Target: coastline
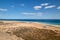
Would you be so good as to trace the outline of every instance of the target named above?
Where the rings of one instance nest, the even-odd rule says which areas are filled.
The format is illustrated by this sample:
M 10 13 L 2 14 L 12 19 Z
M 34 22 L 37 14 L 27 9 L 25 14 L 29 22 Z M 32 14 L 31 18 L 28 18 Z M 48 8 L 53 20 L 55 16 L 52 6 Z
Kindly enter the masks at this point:
M 28 23 L 35 23 L 40 24 L 49 25 L 57 27 L 57 26 L 60 27 L 60 25 L 51 24 L 47 23 L 38 22 L 34 22 L 30 21 L 32 22 L 26 21 L 9 21 L 5 20 L 7 21 L 1 21 L 0 19 L 0 22 L 17 22 Z
M 60 25 L 51 24 L 47 23 L 37 22 L 38 23 L 44 24 L 47 25 L 56 26 L 60 27 Z
M 32 27 L 40 29 L 44 29 L 53 30 L 59 30 L 60 32 L 60 26 L 48 24 L 37 22 L 28 22 L 24 21 L 26 22 L 22 21 L 1 21 L 0 24 L 0 30 L 2 28 L 3 29 L 7 28 L 8 29 L 13 28 L 17 28 L 24 27 L 22 28 L 26 27 L 28 27 L 26 28 Z
M 37 40 L 38 39 L 38 40 L 40 40 L 40 37 L 43 39 L 43 38 L 46 38 L 47 39 L 47 37 L 46 36 L 48 36 L 48 38 L 53 39 L 50 37 L 49 36 L 51 36 L 52 35 L 52 37 L 55 37 L 56 39 L 58 37 L 60 38 L 59 34 L 60 35 L 60 27 L 57 26 L 49 25 L 48 24 L 40 23 L 40 22 L 21 22 L 21 21 L 19 21 L 17 22 L 17 21 L 2 21 L 0 22 L 0 33 L 4 33 L 4 34 L 0 34 L 0 35 L 2 35 L 3 37 L 2 38 L 3 39 L 3 37 L 7 37 L 9 39 L 9 38 L 15 38 L 13 40 L 15 40 L 15 39 L 20 39 L 21 38 L 23 40 L 27 38 L 30 38 L 28 40 L 30 39 L 30 40 L 33 40 L 33 38 Z M 7 36 L 4 36 L 4 35 L 7 35 Z M 46 35 L 48 33 L 48 35 Z M 58 36 L 56 37 L 56 35 Z M 54 33 L 57 33 L 57 34 Z M 20 34 L 22 34 L 20 35 Z M 50 35 L 50 34 L 52 34 Z M 21 36 L 21 35 L 23 35 Z M 34 35 L 32 36 L 32 35 Z M 24 36 L 22 37 L 22 36 Z M 23 38 L 25 38 L 23 39 Z M 42 35 L 43 34 L 43 35 Z M 58 35 L 57 35 L 58 34 Z M 41 35 L 41 36 L 40 36 Z M 46 35 L 46 36 L 45 36 Z M 1 37 L 1 36 L 0 36 Z M 38 37 L 37 36 L 38 36 Z M 31 38 L 32 38 L 32 39 Z M 36 38 L 37 38 L 37 39 Z

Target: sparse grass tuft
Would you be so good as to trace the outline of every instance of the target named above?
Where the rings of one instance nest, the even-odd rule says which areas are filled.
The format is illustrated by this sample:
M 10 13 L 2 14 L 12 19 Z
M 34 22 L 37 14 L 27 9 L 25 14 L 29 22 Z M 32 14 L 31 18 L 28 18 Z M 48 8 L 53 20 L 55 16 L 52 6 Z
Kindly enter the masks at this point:
M 60 34 L 59 36 L 55 36 L 58 34 L 52 30 L 44 29 L 40 29 L 33 27 L 19 27 L 21 28 L 17 28 L 17 29 L 12 31 L 14 36 L 15 34 L 17 37 L 21 37 L 26 40 L 60 40 Z

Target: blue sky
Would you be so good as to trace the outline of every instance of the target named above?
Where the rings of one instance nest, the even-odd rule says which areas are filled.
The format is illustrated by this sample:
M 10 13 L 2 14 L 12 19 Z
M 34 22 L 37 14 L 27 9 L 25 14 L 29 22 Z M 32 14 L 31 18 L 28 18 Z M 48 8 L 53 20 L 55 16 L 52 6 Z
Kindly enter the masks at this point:
M 60 0 L 0 0 L 0 19 L 60 19 Z

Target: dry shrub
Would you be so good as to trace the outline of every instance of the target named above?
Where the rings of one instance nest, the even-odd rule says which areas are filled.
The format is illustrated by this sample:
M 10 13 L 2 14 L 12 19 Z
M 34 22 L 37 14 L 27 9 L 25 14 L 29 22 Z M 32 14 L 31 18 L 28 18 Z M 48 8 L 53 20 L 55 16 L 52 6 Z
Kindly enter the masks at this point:
M 55 36 L 58 34 L 52 30 L 44 29 L 40 29 L 33 27 L 17 27 L 19 28 L 15 28 L 17 29 L 10 31 L 14 33 L 12 34 L 18 36 L 16 37 L 21 37 L 26 40 L 60 40 L 60 34 L 59 36 Z M 7 33 L 8 33 L 8 32 L 7 31 Z

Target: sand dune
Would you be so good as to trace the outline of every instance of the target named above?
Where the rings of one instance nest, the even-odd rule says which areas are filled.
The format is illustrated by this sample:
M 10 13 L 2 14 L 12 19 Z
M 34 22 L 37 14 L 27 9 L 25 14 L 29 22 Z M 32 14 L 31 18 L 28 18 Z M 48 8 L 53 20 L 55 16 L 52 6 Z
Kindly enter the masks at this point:
M 57 27 L 50 25 L 38 23 L 35 23 L 31 22 L 33 23 L 29 22 L 19 22 L 13 21 L 15 22 L 10 21 L 12 22 L 8 21 L 4 21 L 0 22 L 0 40 L 60 40 L 60 27 Z

